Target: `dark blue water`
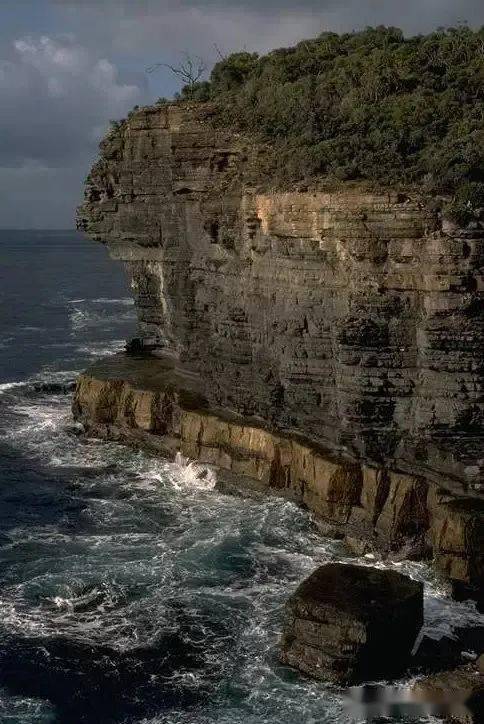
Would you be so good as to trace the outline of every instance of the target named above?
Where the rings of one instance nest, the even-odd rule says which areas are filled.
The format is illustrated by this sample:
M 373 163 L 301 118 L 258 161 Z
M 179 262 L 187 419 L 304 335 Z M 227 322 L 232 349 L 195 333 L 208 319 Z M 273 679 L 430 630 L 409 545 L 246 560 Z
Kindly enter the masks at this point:
M 287 502 L 247 500 L 221 495 L 213 489 L 213 475 L 200 480 L 192 466 L 174 465 L 122 446 L 83 437 L 71 420 L 70 405 L 75 374 L 96 357 L 119 349 L 135 329 L 134 312 L 122 269 L 108 259 L 104 249 L 71 232 L 0 232 L 0 723 L 60 722 L 64 724 L 124 722 L 182 724 L 290 724 L 344 721 L 340 691 L 307 680 L 277 664 L 277 646 L 284 602 L 297 584 L 321 562 L 346 556 L 339 544 L 318 537 L 307 514 Z M 424 564 L 395 564 L 426 583 L 426 630 L 436 636 L 479 617 L 471 605 L 450 602 L 441 583 Z

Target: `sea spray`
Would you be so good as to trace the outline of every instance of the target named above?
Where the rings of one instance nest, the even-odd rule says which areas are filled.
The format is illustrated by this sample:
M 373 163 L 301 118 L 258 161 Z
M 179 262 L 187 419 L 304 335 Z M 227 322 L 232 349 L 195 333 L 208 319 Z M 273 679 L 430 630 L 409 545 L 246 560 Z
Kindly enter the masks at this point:
M 174 483 L 175 487 L 179 489 L 188 488 L 202 490 L 214 490 L 217 482 L 215 470 L 211 467 L 195 461 L 192 461 L 188 458 L 177 452 L 175 459 L 175 464 L 179 469 L 176 482 Z

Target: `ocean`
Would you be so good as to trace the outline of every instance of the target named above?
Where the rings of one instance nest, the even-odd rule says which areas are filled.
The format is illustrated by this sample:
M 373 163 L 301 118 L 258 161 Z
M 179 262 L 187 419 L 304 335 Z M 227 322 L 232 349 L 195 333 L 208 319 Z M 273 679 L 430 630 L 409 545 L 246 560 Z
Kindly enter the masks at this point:
M 324 561 L 353 560 L 340 543 L 320 536 L 309 514 L 284 500 L 233 497 L 216 492 L 214 475 L 199 478 L 196 465 L 171 463 L 128 447 L 82 436 L 70 413 L 75 376 L 93 360 L 119 350 L 136 329 L 134 309 L 122 268 L 108 258 L 106 250 L 71 231 L 0 231 L 0 723 L 247 724 L 314 724 L 346 721 L 341 690 L 311 681 L 277 663 L 277 651 L 285 601 L 301 580 Z M 472 603 L 451 602 L 444 582 L 424 563 L 385 564 L 365 557 L 359 562 L 392 566 L 425 582 L 425 631 L 436 639 L 467 623 L 484 623 Z

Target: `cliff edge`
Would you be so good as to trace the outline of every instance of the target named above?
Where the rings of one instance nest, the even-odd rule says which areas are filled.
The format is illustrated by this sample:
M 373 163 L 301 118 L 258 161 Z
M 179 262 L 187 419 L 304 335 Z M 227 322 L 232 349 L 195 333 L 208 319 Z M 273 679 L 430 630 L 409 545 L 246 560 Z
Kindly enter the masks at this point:
M 343 460 L 345 469 L 376 471 L 369 525 L 374 526 L 385 510 L 390 530 L 395 524 L 395 510 L 404 505 L 406 520 L 415 520 L 411 535 L 439 527 L 440 553 L 458 556 L 443 565 L 454 579 L 482 585 L 484 553 L 482 507 L 483 409 L 482 405 L 483 339 L 482 309 L 484 230 L 477 222 L 464 230 L 445 220 L 431 201 L 415 191 L 371 190 L 354 184 L 328 189 L 317 185 L 278 193 L 262 170 L 265 150 L 242 135 L 215 127 L 210 104 L 179 102 L 138 109 L 109 133 L 88 179 L 85 202 L 79 210 L 79 226 L 91 237 L 107 244 L 112 257 L 123 261 L 130 279 L 139 320 L 140 347 L 151 352 L 149 367 L 170 364 L 184 370 L 183 379 L 196 379 L 197 397 L 173 395 L 174 380 L 157 391 L 137 371 L 88 371 L 79 384 L 75 406 L 77 416 L 98 425 L 114 425 L 181 439 L 180 418 L 169 417 L 174 409 L 212 411 L 221 424 L 232 415 L 239 421 L 241 440 L 231 446 L 250 454 L 251 445 L 243 438 L 243 428 L 262 430 L 277 440 L 304 439 L 304 447 L 329 460 Z M 295 489 L 303 502 L 319 479 L 316 472 L 295 473 L 288 484 L 280 449 L 272 444 L 273 458 L 259 451 L 255 458 L 269 460 L 268 484 Z M 332 503 L 345 506 L 346 514 L 360 506 L 366 474 L 335 476 Z M 123 378 L 131 390 L 151 394 L 142 426 L 136 422 L 136 402 L 120 393 Z M 435 513 L 430 524 L 428 511 L 435 509 L 436 499 L 459 510 L 458 517 Z M 192 440 L 192 453 L 199 454 L 204 441 L 200 428 Z M 106 406 L 107 380 L 120 382 Z M 217 448 L 230 456 L 230 444 L 221 435 Z M 403 493 L 392 474 L 411 481 Z M 93 392 L 94 380 L 105 380 L 103 391 Z M 340 493 L 351 478 L 351 493 Z

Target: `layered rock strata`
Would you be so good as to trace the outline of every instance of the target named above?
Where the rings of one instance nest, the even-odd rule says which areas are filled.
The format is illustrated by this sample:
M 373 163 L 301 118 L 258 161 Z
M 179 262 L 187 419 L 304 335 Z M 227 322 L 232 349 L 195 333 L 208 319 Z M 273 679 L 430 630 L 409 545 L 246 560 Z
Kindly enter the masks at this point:
M 138 358 L 120 354 L 96 363 L 79 378 L 74 400 L 74 414 L 92 434 L 146 445 L 168 457 L 180 452 L 183 456 L 213 465 L 236 476 L 241 487 L 249 490 L 255 481 L 258 490 L 288 497 L 312 511 L 320 526 L 331 534 L 344 535 L 350 545 L 389 551 L 400 551 L 418 557 L 433 555 L 438 568 L 458 585 L 471 586 L 480 591 L 484 575 L 484 505 L 477 500 L 452 495 L 436 484 L 420 477 L 336 455 L 300 435 L 278 433 L 257 419 L 244 417 L 220 408 L 211 407 L 203 393 L 200 379 L 174 363 L 173 359 Z
M 123 260 L 131 282 L 139 320 L 141 347 L 166 359 L 119 361 L 87 373 L 78 384 L 76 414 L 91 426 L 132 439 L 148 438 L 166 453 L 179 449 L 187 456 L 207 460 L 270 489 L 288 494 L 314 511 L 320 520 L 345 531 L 348 539 L 394 548 L 407 544 L 421 556 L 430 547 L 439 565 L 453 580 L 482 587 L 484 551 L 482 507 L 483 410 L 482 399 L 483 346 L 482 297 L 483 228 L 457 229 L 444 220 L 433 201 L 413 192 L 370 191 L 351 185 L 329 191 L 316 184 L 288 192 L 273 190 L 263 148 L 240 135 L 214 128 L 209 105 L 175 103 L 136 110 L 108 135 L 89 177 L 78 223 L 91 237 L 107 244 L 113 258 Z M 179 371 L 167 373 L 167 358 L 174 360 Z
M 423 585 L 399 573 L 360 566 L 332 563 L 320 567 L 299 586 L 286 605 L 286 618 L 280 656 L 282 662 L 292 666 L 315 678 L 337 682 L 356 682 L 401 674 L 409 660 L 413 645 L 423 622 Z
M 212 128 L 209 105 L 169 104 L 136 111 L 104 140 L 100 159 L 91 171 L 79 224 L 90 236 L 107 244 L 113 257 L 124 261 L 131 281 L 139 319 L 140 334 L 146 345 L 167 351 L 204 378 L 210 402 L 249 416 L 259 416 L 278 429 L 295 429 L 336 452 L 345 451 L 356 458 L 389 463 L 457 488 L 478 486 L 482 481 L 482 296 L 483 229 L 454 229 L 420 195 L 388 192 L 373 193 L 347 186 L 329 193 L 316 189 L 283 194 L 270 190 L 270 178 L 263 174 L 264 152 L 242 137 Z

